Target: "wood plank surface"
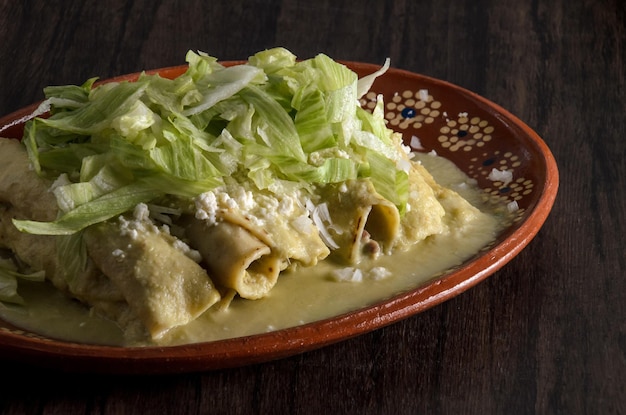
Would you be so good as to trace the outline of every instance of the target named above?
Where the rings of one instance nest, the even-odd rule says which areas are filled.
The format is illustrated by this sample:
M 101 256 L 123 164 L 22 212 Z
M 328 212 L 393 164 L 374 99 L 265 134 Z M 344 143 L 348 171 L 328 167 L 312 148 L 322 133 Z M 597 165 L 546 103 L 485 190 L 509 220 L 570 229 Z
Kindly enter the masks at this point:
M 283 45 L 304 59 L 322 51 L 335 59 L 381 63 L 389 56 L 393 66 L 450 81 L 500 104 L 535 129 L 553 151 L 560 169 L 561 185 L 554 209 L 539 234 L 519 256 L 487 280 L 463 294 L 425 312 L 385 328 L 324 348 L 274 362 L 220 371 L 164 376 L 103 376 L 59 372 L 13 363 L 10 356 L 0 356 L 4 381 L 0 394 L 0 413 L 5 414 L 427 414 L 626 414 L 626 405 L 626 113 L 626 3 L 620 0 L 444 1 L 231 0 L 227 1 L 172 0 L 98 1 L 0 0 L 0 114 L 4 115 L 41 99 L 43 86 L 82 82 L 92 76 L 108 77 L 148 69 L 182 64 L 187 49 L 202 50 L 223 60 L 245 58 L 261 49 Z

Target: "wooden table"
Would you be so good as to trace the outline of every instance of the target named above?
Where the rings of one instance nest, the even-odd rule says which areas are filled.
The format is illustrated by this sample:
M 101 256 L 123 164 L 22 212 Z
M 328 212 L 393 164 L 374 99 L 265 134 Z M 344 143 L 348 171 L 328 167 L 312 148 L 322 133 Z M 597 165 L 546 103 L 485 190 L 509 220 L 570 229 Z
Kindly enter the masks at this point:
M 205 51 L 224 60 L 245 58 L 259 50 L 280 44 L 305 59 L 321 51 L 337 59 L 382 63 L 388 55 L 393 66 L 451 81 L 502 105 L 534 128 L 552 149 L 560 168 L 561 187 L 553 212 L 533 242 L 507 266 L 468 292 L 414 317 L 348 341 L 275 362 L 214 372 L 161 376 L 104 376 L 64 373 L 11 363 L 10 356 L 2 356 L 1 414 L 225 413 L 486 414 L 626 414 L 626 197 L 626 80 L 626 4 L 622 0 L 459 2 L 437 1 L 211 1 L 0 1 L 0 7 L 0 114 L 6 114 L 42 98 L 42 87 L 52 84 L 81 83 L 92 75 L 104 78 L 140 70 L 181 64 L 188 49 Z

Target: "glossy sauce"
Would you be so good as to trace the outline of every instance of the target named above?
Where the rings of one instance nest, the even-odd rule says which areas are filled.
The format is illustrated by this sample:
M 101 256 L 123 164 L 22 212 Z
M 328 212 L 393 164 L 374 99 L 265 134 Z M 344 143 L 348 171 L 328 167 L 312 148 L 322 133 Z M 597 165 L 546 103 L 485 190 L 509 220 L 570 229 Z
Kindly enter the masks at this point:
M 500 221 L 494 219 L 496 215 L 489 215 L 461 234 L 452 233 L 430 237 L 407 252 L 379 258 L 375 264 L 389 270 L 392 275 L 380 280 L 365 278 L 360 282 L 341 282 L 331 278 L 331 272 L 336 266 L 326 260 L 313 268 L 302 268 L 295 272 L 282 274 L 269 296 L 259 300 L 234 300 L 226 310 L 211 309 L 190 324 L 170 331 L 159 344 L 169 345 L 218 340 L 278 330 L 332 317 L 371 305 L 421 285 L 448 269 L 461 264 L 494 239 L 500 230 Z M 0 305 L 0 318 L 31 332 L 54 338 L 87 343 L 121 345 L 125 344 L 122 334 L 114 323 L 91 315 L 85 307 L 66 298 L 48 284 L 31 283 L 20 286 L 20 293 L 27 301 L 28 307 L 9 307 Z M 467 177 L 450 162 L 439 157 L 421 155 L 420 160 L 440 184 L 455 190 L 473 204 L 485 212 L 480 190 L 470 185 Z

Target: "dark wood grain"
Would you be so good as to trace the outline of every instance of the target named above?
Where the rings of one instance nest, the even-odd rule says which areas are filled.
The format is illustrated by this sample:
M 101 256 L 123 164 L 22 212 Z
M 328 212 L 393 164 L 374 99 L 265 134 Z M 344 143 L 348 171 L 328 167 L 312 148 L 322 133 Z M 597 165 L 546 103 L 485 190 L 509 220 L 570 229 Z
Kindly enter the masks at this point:
M 189 414 L 343 413 L 374 414 L 621 414 L 626 413 L 626 148 L 624 137 L 626 133 L 626 6 L 622 0 L 586 1 L 373 1 L 181 1 L 22 1 L 0 0 L 0 114 L 6 114 L 42 98 L 42 87 L 53 84 L 80 83 L 92 76 L 107 77 L 146 69 L 181 64 L 188 49 L 203 50 L 224 60 L 244 58 L 261 49 L 282 45 L 304 58 L 323 52 L 337 59 L 382 63 L 388 55 L 394 66 L 447 80 L 479 93 L 510 110 L 542 135 L 558 159 L 562 184 L 553 212 L 534 241 L 506 267 L 468 292 L 410 319 L 351 340 L 283 360 L 229 370 L 181 375 L 121 377 L 62 373 L 12 363 L 9 356 L 2 356 L 4 385 L 0 394 L 0 414 L 119 414 L 152 413 Z

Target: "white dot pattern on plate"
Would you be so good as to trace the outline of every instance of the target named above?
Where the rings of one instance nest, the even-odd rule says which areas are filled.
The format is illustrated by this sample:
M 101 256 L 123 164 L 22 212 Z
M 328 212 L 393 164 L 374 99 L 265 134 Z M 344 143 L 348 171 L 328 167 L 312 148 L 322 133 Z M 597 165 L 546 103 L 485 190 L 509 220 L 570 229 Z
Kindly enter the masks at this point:
M 390 128 L 405 134 L 405 140 L 410 138 L 413 133 L 418 134 L 420 129 L 427 126 L 437 131 L 436 146 L 425 150 L 434 150 L 439 154 L 448 152 L 466 154 L 470 161 L 467 173 L 470 177 L 486 179 L 490 185 L 482 188 L 487 202 L 498 204 L 517 204 L 532 193 L 535 186 L 532 180 L 517 174 L 517 168 L 522 165 L 521 156 L 512 152 L 503 152 L 496 150 L 486 151 L 487 145 L 497 139 L 497 129 L 489 120 L 468 111 L 454 111 L 447 109 L 447 104 L 425 89 L 399 91 L 385 97 L 384 108 L 384 116 Z M 376 107 L 378 92 L 370 91 L 361 100 L 362 107 L 371 111 Z M 512 173 L 512 180 L 508 182 L 488 179 L 493 169 Z M 521 221 L 527 209 L 520 207 L 511 212 L 510 224 Z

